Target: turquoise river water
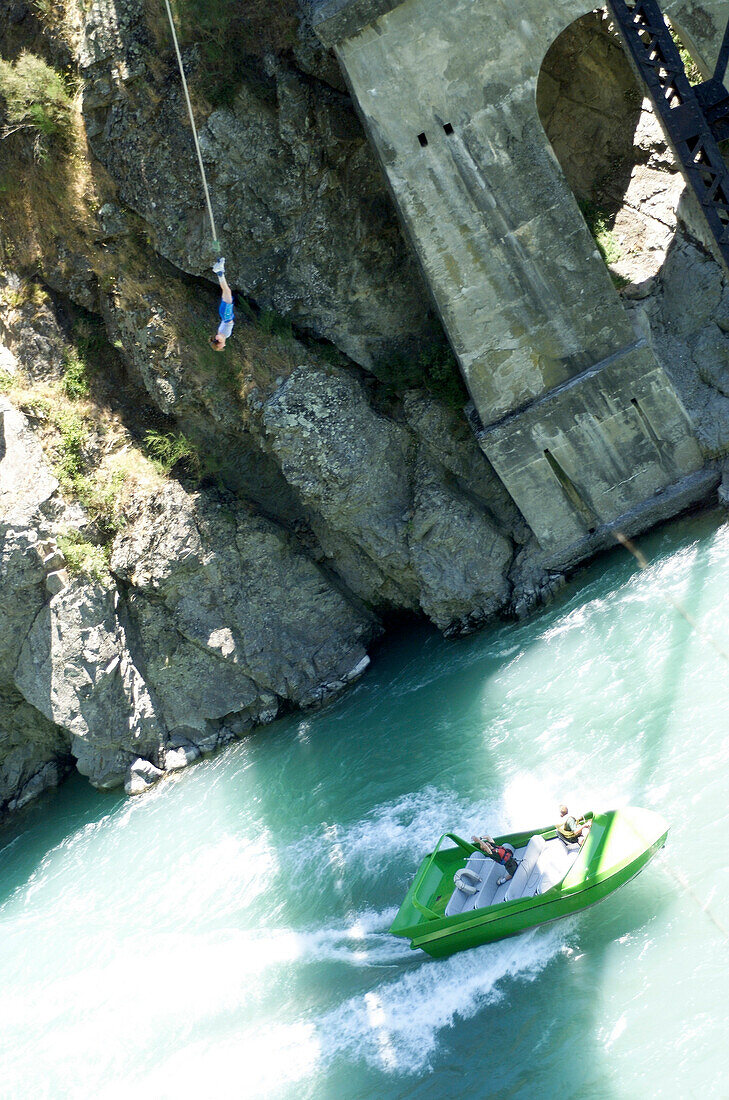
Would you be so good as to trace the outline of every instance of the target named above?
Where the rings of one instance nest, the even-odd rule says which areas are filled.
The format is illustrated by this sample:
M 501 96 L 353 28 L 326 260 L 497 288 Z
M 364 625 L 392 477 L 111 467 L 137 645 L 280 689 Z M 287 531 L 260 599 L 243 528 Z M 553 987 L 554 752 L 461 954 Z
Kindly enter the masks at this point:
M 344 699 L 318 713 L 293 716 L 170 779 L 141 800 L 95 792 L 77 778 L 33 808 L 0 837 L 0 1097 L 318 1098 L 575 1097 L 728 1097 L 729 872 L 727 859 L 729 666 L 707 635 L 729 647 L 729 528 L 718 513 L 685 519 L 641 541 L 651 566 L 642 573 L 626 552 L 617 549 L 581 573 L 554 604 L 524 623 L 499 625 L 467 640 L 448 642 L 422 628 L 390 641 L 377 653 L 373 669 Z M 562 799 L 574 810 L 636 803 L 660 810 L 672 825 L 665 851 L 636 880 L 592 910 L 522 936 L 436 962 L 386 933 L 418 862 L 442 831 L 489 831 L 549 823 Z M 701 626 L 696 634 L 665 597 L 681 601 Z

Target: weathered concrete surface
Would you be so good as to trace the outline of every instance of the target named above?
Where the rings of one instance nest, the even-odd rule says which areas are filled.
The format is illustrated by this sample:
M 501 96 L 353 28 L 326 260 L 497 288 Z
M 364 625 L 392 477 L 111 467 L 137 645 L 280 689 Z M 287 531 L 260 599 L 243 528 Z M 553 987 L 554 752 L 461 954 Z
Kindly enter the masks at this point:
M 505 0 L 457 0 L 446 7 L 437 0 L 356 0 L 346 5 L 335 1 L 319 9 L 317 29 L 336 48 L 414 244 L 483 424 L 482 446 L 543 546 L 551 551 L 569 546 L 578 531 L 609 523 L 700 468 L 701 457 L 684 410 L 646 341 L 638 341 L 547 138 L 536 104 L 536 84 L 545 55 L 562 31 L 586 11 L 585 4 L 569 0 L 516 7 Z M 569 437 L 580 459 L 580 486 L 568 486 L 547 452 Z M 609 404 L 611 413 L 575 417 L 575 406 L 590 407 L 573 393 L 573 381 Z M 525 431 L 509 420 L 507 445 L 501 422 L 551 395 L 535 416 L 547 420 L 537 431 L 533 414 Z M 635 406 L 635 389 L 646 372 L 650 376 L 651 424 Z
M 559 392 L 546 395 L 519 415 L 507 418 L 486 432 L 481 442 L 533 529 L 538 531 L 542 545 L 567 547 L 631 511 L 636 501 L 647 502 L 701 467 L 700 452 L 689 421 L 649 348 L 644 344 L 601 368 L 565 385 Z M 541 471 L 545 459 L 560 490 L 545 509 Z

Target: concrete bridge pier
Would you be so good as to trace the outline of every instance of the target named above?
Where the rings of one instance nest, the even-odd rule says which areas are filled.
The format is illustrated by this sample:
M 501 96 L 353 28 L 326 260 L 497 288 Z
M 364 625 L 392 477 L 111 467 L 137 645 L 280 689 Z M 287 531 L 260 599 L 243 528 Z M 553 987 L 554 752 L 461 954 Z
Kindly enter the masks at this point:
M 560 32 L 593 7 L 583 0 L 385 0 L 323 0 L 314 21 L 323 43 L 334 47 L 390 185 L 399 213 L 417 254 L 480 418 L 479 437 L 483 449 L 544 549 L 563 558 L 585 556 L 615 526 L 637 529 L 679 509 L 678 501 L 705 491 L 700 452 L 685 411 L 643 333 L 634 331 L 544 132 L 536 107 L 536 87 L 542 60 Z M 724 28 L 718 19 L 713 32 L 702 22 L 705 43 L 713 43 Z

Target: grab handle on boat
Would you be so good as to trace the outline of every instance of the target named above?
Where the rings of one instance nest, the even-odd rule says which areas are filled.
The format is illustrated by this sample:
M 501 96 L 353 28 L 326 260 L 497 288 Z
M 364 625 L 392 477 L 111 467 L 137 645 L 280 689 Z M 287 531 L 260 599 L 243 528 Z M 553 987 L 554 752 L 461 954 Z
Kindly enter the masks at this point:
M 411 902 L 414 907 L 425 916 L 434 919 L 438 919 L 438 914 L 418 900 L 417 895 L 424 882 L 436 856 L 444 840 L 449 839 L 469 855 L 477 849 L 471 844 L 456 834 L 446 833 L 440 837 L 429 859 L 418 875 L 414 887 Z

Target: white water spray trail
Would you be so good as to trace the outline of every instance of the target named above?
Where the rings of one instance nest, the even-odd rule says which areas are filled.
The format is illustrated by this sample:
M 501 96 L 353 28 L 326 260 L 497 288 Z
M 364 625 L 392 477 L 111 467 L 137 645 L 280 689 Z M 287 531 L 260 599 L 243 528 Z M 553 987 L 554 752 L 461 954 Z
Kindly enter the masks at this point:
M 188 1090 L 209 1088 L 213 1082 L 232 1078 L 242 1064 L 246 1066 L 247 1096 L 296 1096 L 304 1081 L 312 1082 L 334 1065 L 363 1063 L 391 1075 L 412 1076 L 427 1070 L 437 1052 L 441 1033 L 459 1019 L 467 1020 L 505 995 L 508 981 L 533 981 L 552 959 L 567 949 L 567 940 L 574 923 L 561 921 L 559 929 L 540 930 L 501 943 L 469 951 L 438 962 L 426 961 L 413 970 L 351 998 L 313 1020 L 270 1022 L 264 1027 L 249 1028 L 211 1049 L 201 1042 L 165 1061 L 155 1070 L 170 1096 L 179 1082 Z M 145 1078 L 145 1085 L 154 1085 L 156 1079 Z

